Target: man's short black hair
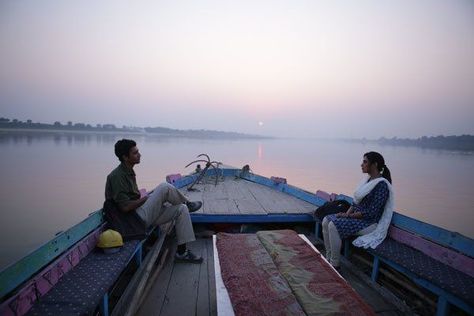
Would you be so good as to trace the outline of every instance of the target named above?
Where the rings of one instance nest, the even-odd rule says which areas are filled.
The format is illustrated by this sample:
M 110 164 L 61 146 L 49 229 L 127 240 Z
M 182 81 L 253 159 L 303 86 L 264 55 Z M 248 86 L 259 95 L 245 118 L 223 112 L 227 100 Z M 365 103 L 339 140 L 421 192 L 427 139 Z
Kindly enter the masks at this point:
M 122 163 L 123 161 L 123 155 L 128 156 L 131 149 L 132 148 L 136 146 L 136 142 L 134 140 L 126 139 L 121 139 L 115 143 L 115 154 L 119 159 Z

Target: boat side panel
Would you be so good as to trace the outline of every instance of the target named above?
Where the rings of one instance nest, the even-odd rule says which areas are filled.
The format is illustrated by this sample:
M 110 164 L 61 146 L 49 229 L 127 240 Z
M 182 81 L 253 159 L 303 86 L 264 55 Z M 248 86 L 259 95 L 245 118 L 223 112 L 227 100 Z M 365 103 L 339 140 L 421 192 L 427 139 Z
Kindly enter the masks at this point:
M 310 203 L 315 205 L 320 206 L 326 202 L 325 200 L 320 197 L 308 192 L 293 186 L 287 184 L 281 183 L 276 183 L 270 179 L 259 175 L 249 174 L 242 177 L 245 179 L 263 185 L 288 194 Z
M 57 259 L 45 268 L 23 286 L 16 294 L 0 305 L 0 315 L 22 315 L 28 311 L 38 299 L 50 291 L 59 281 L 62 277 L 74 267 L 95 248 L 98 238 L 103 226 L 99 226 L 85 238 L 79 242 L 72 248 Z
M 469 256 L 474 258 L 474 241 L 471 239 L 456 232 L 452 232 L 442 228 L 426 223 L 420 221 L 398 213 L 393 213 L 392 224 L 404 230 L 413 232 L 425 238 L 434 242 L 451 248 Z
M 312 215 L 308 214 L 272 214 L 262 215 L 254 214 L 232 215 L 210 214 L 200 214 L 192 213 L 191 218 L 193 223 L 287 223 L 306 222 L 313 223 L 314 219 Z
M 4 269 L 0 274 L 0 298 L 4 297 L 9 293 L 27 280 L 41 269 L 52 261 L 95 229 L 102 224 L 103 220 L 101 210 L 93 213 L 83 221 L 62 233 L 52 240 L 48 242 L 20 260 Z
M 195 174 L 192 175 L 184 176 L 184 177 L 180 179 L 175 181 L 173 184 L 176 188 L 181 188 L 190 184 L 197 179 L 197 175 Z M 237 176 L 237 174 L 241 171 L 238 169 L 229 169 L 225 168 L 227 169 L 219 169 L 218 174 L 225 177 L 228 176 Z M 205 175 L 214 175 L 216 171 L 212 170 L 208 170 Z

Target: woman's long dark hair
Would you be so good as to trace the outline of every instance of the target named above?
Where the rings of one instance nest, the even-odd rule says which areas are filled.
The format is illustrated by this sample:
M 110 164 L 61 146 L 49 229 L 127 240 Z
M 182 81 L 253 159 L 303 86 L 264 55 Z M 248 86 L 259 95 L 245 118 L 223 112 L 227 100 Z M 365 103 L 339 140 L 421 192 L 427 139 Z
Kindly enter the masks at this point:
M 390 183 L 392 183 L 391 174 L 389 169 L 385 164 L 384 158 L 381 154 L 377 152 L 372 151 L 364 154 L 364 155 L 367 159 L 371 165 L 372 164 L 377 163 L 377 168 L 379 172 L 381 172 L 382 176 Z

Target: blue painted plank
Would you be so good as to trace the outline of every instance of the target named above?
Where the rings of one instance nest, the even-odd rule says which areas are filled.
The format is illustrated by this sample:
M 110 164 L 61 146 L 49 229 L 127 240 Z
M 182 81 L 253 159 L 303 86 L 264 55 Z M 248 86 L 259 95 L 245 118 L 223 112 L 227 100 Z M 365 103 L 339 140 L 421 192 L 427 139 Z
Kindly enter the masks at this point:
M 109 301 L 109 297 L 108 293 L 105 293 L 101 301 L 100 307 L 101 313 L 102 316 L 109 316 L 109 307 L 108 303 Z
M 349 203 L 353 203 L 353 198 L 349 196 L 342 194 L 338 194 L 336 198 L 337 199 L 341 200 L 345 200 L 349 202 Z
M 448 315 L 449 309 L 449 304 L 445 297 L 440 296 L 438 299 L 436 316 L 444 316 Z
M 181 188 L 192 183 L 197 177 L 196 175 L 192 175 L 190 176 L 186 176 L 176 181 L 175 180 L 174 186 L 177 188 Z
M 312 193 L 306 191 L 302 189 L 295 187 L 291 185 L 280 183 L 276 183 L 270 179 L 259 175 L 254 174 L 250 174 L 242 177 L 245 179 L 262 185 L 263 185 L 281 192 L 283 192 L 312 204 L 316 206 L 322 206 L 326 201 Z
M 83 238 L 96 228 L 103 222 L 102 211 L 100 210 L 93 213 L 86 219 L 56 237 L 13 264 L 7 267 L 0 272 L 0 298 L 2 298 L 11 291 L 27 280 L 42 268 L 51 262 L 65 251 Z
M 378 256 L 374 256 L 373 265 L 371 276 L 371 280 L 374 282 L 376 282 L 379 274 L 380 262 L 379 258 Z
M 187 175 L 180 179 L 175 182 L 174 185 L 177 188 L 182 188 L 186 186 L 191 184 L 198 176 L 194 174 L 192 175 Z M 239 169 L 235 169 L 226 168 L 222 169 L 219 169 L 219 175 L 230 176 L 236 176 L 240 171 Z M 215 175 L 215 173 L 214 169 L 211 169 L 206 172 L 207 177 L 209 175 Z
M 284 214 L 242 215 L 230 215 L 208 214 L 201 214 L 191 213 L 191 218 L 193 223 L 273 223 L 296 222 L 314 222 L 313 216 L 308 214 Z
M 456 232 L 452 232 L 442 228 L 426 223 L 395 212 L 392 219 L 392 224 L 402 229 L 412 232 L 441 245 L 454 249 L 471 257 L 474 257 L 474 240 L 464 236 Z

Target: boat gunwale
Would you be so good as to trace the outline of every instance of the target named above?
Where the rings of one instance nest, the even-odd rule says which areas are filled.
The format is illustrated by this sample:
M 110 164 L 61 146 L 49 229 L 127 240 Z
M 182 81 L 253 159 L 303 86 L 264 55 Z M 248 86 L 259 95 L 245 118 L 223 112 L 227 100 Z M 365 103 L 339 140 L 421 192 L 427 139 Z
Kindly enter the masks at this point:
M 431 241 L 459 252 L 468 256 L 474 259 L 474 240 L 457 232 L 453 232 L 448 230 L 407 216 L 394 211 L 391 224 L 401 229 L 413 232 L 422 237 Z M 206 171 L 208 175 L 213 175 L 221 171 L 223 176 L 235 176 L 270 188 L 290 195 L 312 204 L 318 207 L 327 202 L 314 193 L 308 191 L 286 183 L 277 183 L 267 177 L 252 173 L 242 173 L 240 168 L 222 168 L 217 171 L 211 170 Z M 229 220 L 225 220 L 223 215 L 216 214 L 206 215 L 210 218 L 205 218 L 205 214 L 192 214 L 193 219 L 200 223 L 207 222 L 213 219 L 228 223 L 246 222 L 253 223 L 260 221 L 265 222 L 270 222 L 271 218 L 264 220 L 264 215 L 224 215 L 231 217 Z M 174 184 L 176 188 L 181 188 L 193 182 L 197 177 L 197 175 L 190 175 L 177 180 Z M 343 194 L 336 195 L 352 203 L 351 198 Z M 277 221 L 282 221 L 278 217 L 278 215 L 274 215 Z M 308 217 L 306 220 L 301 219 L 298 221 L 308 221 Z M 296 214 L 289 214 L 285 216 L 298 215 Z M 309 216 L 309 214 L 300 214 L 302 215 Z
M 7 266 L 0 271 L 0 301 L 3 302 L 7 296 L 24 283 L 31 279 L 31 278 L 45 267 L 52 263 L 65 252 L 83 239 L 103 223 L 103 217 L 102 210 L 97 210 L 80 222 L 67 230 L 60 233 L 54 238 L 44 243 L 24 256 L 20 259 Z

